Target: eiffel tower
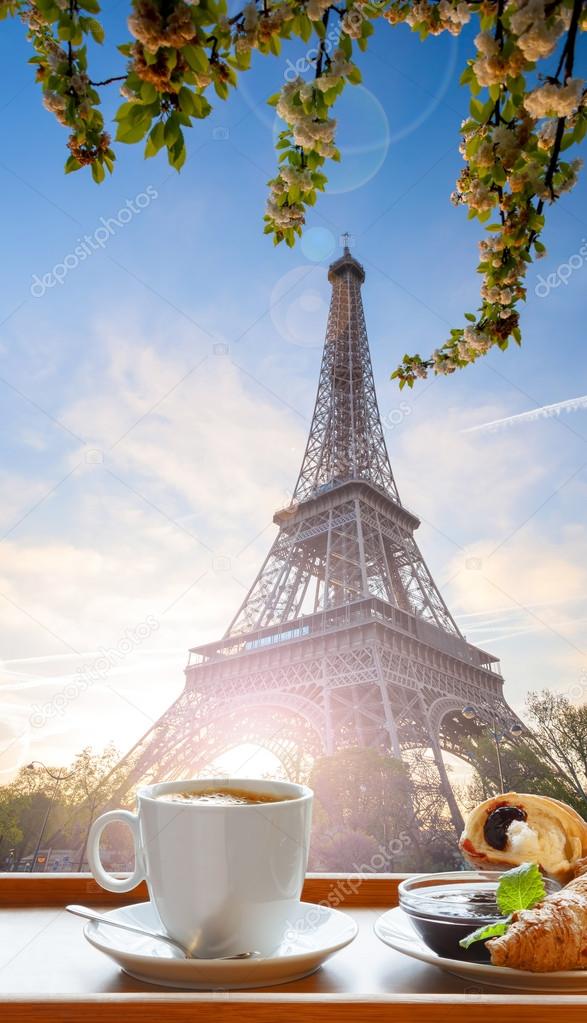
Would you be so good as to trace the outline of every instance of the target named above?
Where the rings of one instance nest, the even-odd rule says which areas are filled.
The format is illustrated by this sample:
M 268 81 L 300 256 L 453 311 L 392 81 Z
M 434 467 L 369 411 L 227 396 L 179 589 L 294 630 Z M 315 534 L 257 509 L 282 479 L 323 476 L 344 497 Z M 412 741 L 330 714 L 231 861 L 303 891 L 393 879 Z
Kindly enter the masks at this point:
M 467 642 L 451 615 L 413 537 L 420 520 L 402 504 L 390 464 L 378 408 L 361 295 L 365 272 L 350 252 L 346 235 L 343 255 L 328 268 L 332 294 L 315 407 L 308 442 L 291 504 L 273 515 L 279 531 L 255 581 L 221 640 L 191 648 L 184 689 L 178 699 L 123 759 L 106 782 L 114 804 L 126 801 L 138 783 L 194 776 L 226 751 L 249 742 L 272 751 L 292 778 L 301 761 L 355 745 L 376 747 L 398 757 L 415 748 L 431 750 L 454 825 L 460 832 L 462 820 L 442 755 L 443 748 L 457 753 L 465 726 L 460 713 L 467 704 L 485 710 L 505 725 L 516 718 L 502 696 L 503 683 L 497 658 Z

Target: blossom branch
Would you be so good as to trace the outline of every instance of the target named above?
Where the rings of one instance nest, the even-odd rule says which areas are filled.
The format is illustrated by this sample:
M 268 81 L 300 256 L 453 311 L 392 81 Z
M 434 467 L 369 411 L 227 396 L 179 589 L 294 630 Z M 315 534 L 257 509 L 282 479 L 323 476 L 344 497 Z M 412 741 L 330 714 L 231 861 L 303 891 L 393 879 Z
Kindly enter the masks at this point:
M 131 0 L 130 41 L 118 48 L 127 62 L 126 73 L 94 81 L 87 72 L 87 41 L 102 42 L 104 34 L 98 18 L 100 0 L 0 0 L 0 18 L 17 15 L 26 25 L 45 105 L 69 131 L 67 172 L 87 166 L 98 183 L 114 168 L 114 153 L 101 115 L 99 88 L 118 82 L 124 100 L 116 115 L 118 143 L 144 143 L 147 158 L 165 149 L 169 163 L 179 171 L 186 158 L 185 130 L 212 111 L 211 94 L 224 101 L 251 64 L 251 53 L 278 56 L 282 41 L 294 38 L 317 44 L 301 73 L 270 100 L 286 124 L 277 141 L 278 170 L 271 182 L 264 229 L 275 241 L 293 245 L 302 230 L 308 209 L 326 187 L 325 161 L 339 159 L 332 108 L 345 86 L 362 81 L 353 57 L 355 48 L 365 50 L 376 19 L 383 16 L 390 25 L 407 24 L 423 38 L 447 32 L 456 37 L 472 19 L 478 19 L 475 51 L 460 79 L 471 91 L 470 112 L 462 125 L 461 152 L 465 163 L 452 198 L 488 231 L 480 245 L 481 303 L 476 313 L 466 313 L 467 326 L 455 329 L 431 356 L 407 355 L 394 374 L 402 387 L 429 373 L 452 373 L 495 348 L 521 341 L 518 306 L 525 297 L 525 278 L 530 260 L 545 254 L 541 236 L 547 206 L 575 184 L 580 162 L 561 157 L 587 134 L 587 110 L 583 80 L 574 76 L 577 34 L 587 28 L 585 0 L 336 0 L 249 0 L 229 19 L 225 0 Z M 544 74 L 544 62 L 553 56 L 555 64 L 552 74 Z M 338 14 L 337 27 L 332 26 L 331 12 Z
M 538 258 L 546 252 L 539 239 L 544 223 L 544 206 L 574 185 L 581 162 L 560 163 L 561 150 L 584 136 L 587 124 L 583 83 L 572 77 L 576 37 L 582 17 L 582 0 L 573 0 L 572 12 L 567 3 L 546 4 L 536 0 L 510 0 L 506 5 L 500 0 L 492 17 L 481 18 L 482 30 L 475 40 L 478 56 L 469 62 L 461 80 L 472 89 L 471 117 L 463 123 L 462 153 L 466 162 L 452 201 L 467 206 L 471 215 L 487 225 L 488 237 L 480 243 L 481 259 L 478 269 L 483 276 L 482 302 L 477 315 L 468 312 L 469 326 L 451 331 L 450 337 L 429 359 L 407 355 L 393 375 L 403 386 L 432 373 L 452 373 L 495 348 L 506 349 L 511 339 L 520 344 L 518 301 L 525 299 L 525 278 L 533 250 Z M 555 77 L 547 75 L 546 82 L 527 92 L 524 74 L 532 71 L 537 60 L 550 56 L 562 40 L 562 52 Z M 486 103 L 477 97 L 483 87 L 490 93 Z M 564 82 L 557 81 L 564 65 Z M 499 223 L 489 222 L 496 211 Z

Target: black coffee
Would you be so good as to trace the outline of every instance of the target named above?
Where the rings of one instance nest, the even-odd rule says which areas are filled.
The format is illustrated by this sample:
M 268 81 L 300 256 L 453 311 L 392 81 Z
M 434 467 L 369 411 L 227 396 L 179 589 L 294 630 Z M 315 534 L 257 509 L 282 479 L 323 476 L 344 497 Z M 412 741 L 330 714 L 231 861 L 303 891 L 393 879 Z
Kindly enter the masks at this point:
M 296 798 L 291 796 L 276 795 L 265 792 L 256 792 L 230 787 L 201 790 L 189 790 L 164 792 L 157 796 L 159 800 L 177 803 L 199 805 L 218 805 L 222 806 L 239 805 L 250 805 L 276 802 Z

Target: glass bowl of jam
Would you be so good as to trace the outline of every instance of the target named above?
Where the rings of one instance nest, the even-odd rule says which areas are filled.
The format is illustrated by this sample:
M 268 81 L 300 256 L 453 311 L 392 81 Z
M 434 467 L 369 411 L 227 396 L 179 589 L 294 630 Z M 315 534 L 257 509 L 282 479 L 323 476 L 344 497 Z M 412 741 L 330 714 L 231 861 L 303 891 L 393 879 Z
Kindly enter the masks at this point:
M 496 892 L 500 876 L 500 872 L 460 871 L 415 876 L 401 882 L 398 889 L 400 906 L 410 919 L 414 928 L 429 948 L 444 958 L 481 962 L 490 962 L 490 955 L 483 941 L 473 943 L 467 950 L 460 947 L 459 941 L 478 928 L 493 923 L 503 918 L 496 901 Z M 557 890 L 561 887 L 552 880 L 544 878 L 547 895 Z

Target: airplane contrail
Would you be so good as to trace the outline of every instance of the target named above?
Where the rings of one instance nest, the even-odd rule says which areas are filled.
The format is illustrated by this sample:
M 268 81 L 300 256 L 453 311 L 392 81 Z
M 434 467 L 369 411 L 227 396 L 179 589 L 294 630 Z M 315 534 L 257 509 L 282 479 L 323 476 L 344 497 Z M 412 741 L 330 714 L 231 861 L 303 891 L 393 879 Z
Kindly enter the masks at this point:
M 496 432 L 500 430 L 519 423 L 557 416 L 564 412 L 568 413 L 587 408 L 587 395 L 539 407 L 524 413 L 518 414 L 468 428 L 462 431 L 463 433 L 478 432 Z

